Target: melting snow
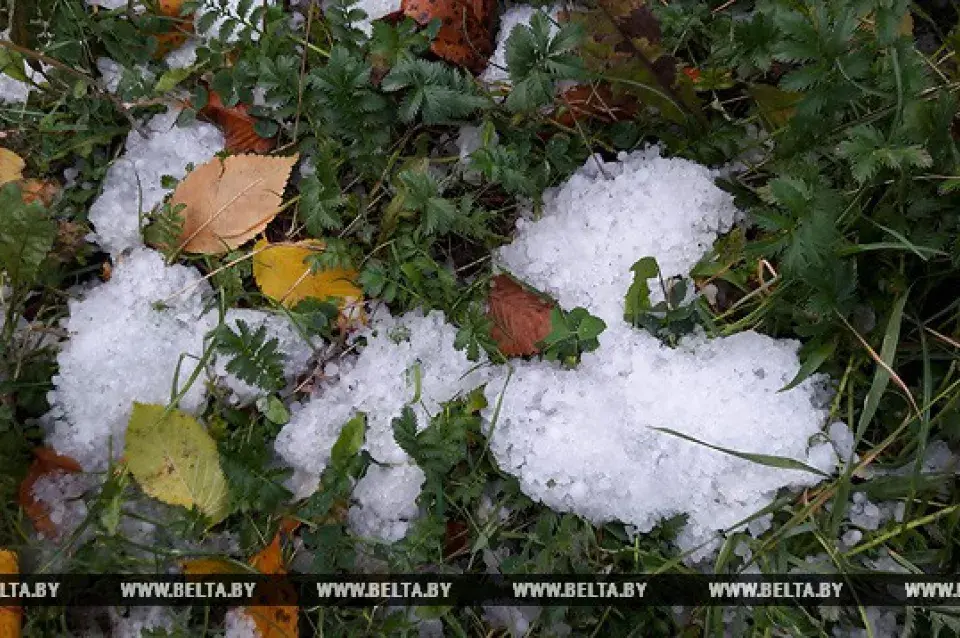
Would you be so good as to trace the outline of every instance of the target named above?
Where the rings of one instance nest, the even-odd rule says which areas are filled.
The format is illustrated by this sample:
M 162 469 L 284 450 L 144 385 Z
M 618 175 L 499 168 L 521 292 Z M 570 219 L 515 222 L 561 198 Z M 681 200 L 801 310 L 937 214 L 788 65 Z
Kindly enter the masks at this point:
M 127 137 L 125 154 L 111 165 L 104 180 L 101 193 L 90 209 L 89 218 L 96 230 L 93 239 L 106 250 L 115 255 L 126 249 L 141 245 L 140 228 L 141 212 L 148 212 L 162 201 L 169 190 L 160 183 L 165 174 L 181 180 L 185 176 L 187 164 L 199 165 L 209 160 L 224 147 L 224 138 L 218 129 L 210 124 L 198 122 L 182 127 L 175 126 L 180 109 L 170 109 L 165 113 L 155 116 L 144 125 L 145 136 L 133 129 Z

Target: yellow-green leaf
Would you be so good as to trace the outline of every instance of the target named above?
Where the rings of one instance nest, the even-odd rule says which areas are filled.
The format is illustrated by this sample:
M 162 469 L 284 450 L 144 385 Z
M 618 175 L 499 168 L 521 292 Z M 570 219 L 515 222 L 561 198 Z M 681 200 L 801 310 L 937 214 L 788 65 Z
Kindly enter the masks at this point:
M 125 459 L 130 470 L 146 493 L 164 502 L 189 508 L 195 506 L 214 523 L 223 520 L 228 513 L 229 506 L 227 481 L 221 467 L 215 442 L 195 418 L 179 410 L 168 410 L 162 405 L 135 403 L 126 433 Z

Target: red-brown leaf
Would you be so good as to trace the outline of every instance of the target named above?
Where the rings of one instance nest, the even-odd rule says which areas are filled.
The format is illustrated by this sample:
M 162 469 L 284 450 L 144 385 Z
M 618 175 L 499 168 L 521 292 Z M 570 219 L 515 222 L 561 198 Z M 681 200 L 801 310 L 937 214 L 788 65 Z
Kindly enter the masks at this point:
M 246 105 L 238 104 L 232 107 L 225 106 L 221 98 L 216 92 L 211 90 L 209 94 L 208 102 L 200 111 L 200 115 L 214 122 L 223 132 L 225 137 L 227 150 L 236 153 L 265 153 L 271 151 L 276 145 L 276 138 L 264 138 L 259 136 L 254 129 L 255 118 L 248 114 Z
M 519 356 L 535 354 L 540 350 L 535 346 L 551 332 L 551 312 L 554 305 L 534 293 L 527 290 L 507 275 L 498 275 L 492 279 L 492 285 L 488 306 L 488 317 L 493 323 L 491 335 L 502 353 L 507 356 Z
M 43 503 L 36 500 L 33 494 L 34 485 L 42 477 L 56 472 L 67 473 L 75 473 L 83 471 L 78 462 L 69 457 L 60 455 L 49 448 L 39 447 L 34 450 L 35 459 L 30 467 L 27 475 L 19 486 L 19 503 L 33 523 L 35 529 L 49 537 L 55 537 L 59 532 L 49 516 L 49 508 Z
M 425 26 L 435 19 L 441 20 L 441 26 L 437 36 L 431 46 L 431 51 L 440 58 L 476 73 L 482 72 L 494 48 L 494 35 L 498 6 L 497 0 L 402 0 L 401 12 L 418 23 Z

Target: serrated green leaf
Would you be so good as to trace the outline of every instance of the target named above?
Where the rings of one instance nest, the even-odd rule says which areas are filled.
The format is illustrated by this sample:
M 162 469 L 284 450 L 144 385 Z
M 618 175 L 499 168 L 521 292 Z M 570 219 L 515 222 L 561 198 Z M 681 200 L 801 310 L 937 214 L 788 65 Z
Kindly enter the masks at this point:
M 126 433 L 124 456 L 128 467 L 145 493 L 169 504 L 199 509 L 214 525 L 224 519 L 229 511 L 229 495 L 226 478 L 221 468 L 216 444 L 200 423 L 191 415 L 175 409 L 168 410 L 166 406 L 135 402 Z

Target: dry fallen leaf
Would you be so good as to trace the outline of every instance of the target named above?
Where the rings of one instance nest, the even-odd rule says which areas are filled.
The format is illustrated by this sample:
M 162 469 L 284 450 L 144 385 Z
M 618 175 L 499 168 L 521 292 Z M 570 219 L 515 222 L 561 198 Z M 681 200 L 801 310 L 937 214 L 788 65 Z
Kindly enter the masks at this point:
M 264 592 L 256 592 L 254 596 L 261 605 L 245 607 L 244 612 L 254 620 L 261 638 L 294 638 L 299 635 L 298 628 L 298 606 L 294 604 L 282 604 L 296 601 L 296 591 L 289 582 L 284 582 Z M 281 537 L 288 532 L 281 529 L 267 546 L 251 558 L 250 564 L 261 573 L 278 575 L 287 574 L 283 559 L 281 544 Z
M 343 302 L 362 298 L 362 291 L 354 282 L 357 276 L 356 271 L 338 268 L 311 273 L 309 265 L 304 261 L 309 255 L 323 250 L 323 242 L 307 241 L 291 244 L 271 244 L 262 240 L 256 244 L 253 262 L 253 272 L 257 285 L 264 294 L 288 307 L 292 307 L 306 298 L 326 299 L 335 298 Z
M 518 356 L 535 354 L 540 351 L 535 345 L 551 332 L 551 312 L 554 306 L 536 294 L 527 290 L 507 275 L 496 275 L 491 282 L 492 286 L 488 306 L 488 316 L 493 324 L 491 335 L 502 353 L 507 356 Z
M 58 536 L 59 530 L 49 517 L 49 509 L 46 504 L 36 500 L 33 494 L 34 485 L 41 477 L 56 473 L 77 473 L 83 471 L 78 462 L 69 457 L 57 454 L 51 448 L 39 447 L 34 450 L 34 460 L 19 487 L 19 503 L 31 521 L 35 529 L 51 539 Z
M 46 207 L 50 206 L 56 198 L 60 191 L 60 185 L 55 181 L 51 180 L 29 179 L 24 179 L 20 181 L 21 189 L 21 198 L 27 204 L 35 202 L 39 202 Z
M 494 38 L 498 7 L 496 0 L 402 0 L 401 13 L 426 27 L 434 19 L 440 20 L 441 26 L 436 37 L 431 45 L 431 51 L 439 57 L 449 62 L 463 67 L 474 73 L 482 73 L 494 48 Z
M 251 152 L 256 153 L 265 153 L 271 151 L 276 145 L 276 138 L 263 138 L 256 133 L 254 128 L 255 118 L 248 114 L 246 105 L 238 104 L 232 107 L 225 106 L 220 96 L 214 91 L 209 91 L 208 103 L 199 111 L 200 115 L 214 122 L 224 133 L 227 149 L 233 153 Z
M 22 179 L 25 162 L 19 155 L 5 148 L 0 147 L 0 185 L 13 181 L 17 181 Z
M 251 155 L 232 156 L 225 159 L 215 158 L 192 171 L 178 186 L 171 199 L 171 206 L 186 205 L 180 213 L 184 220 L 183 231 L 179 240 L 182 251 L 193 253 L 220 254 L 237 247 L 258 235 L 279 212 L 283 193 L 292 168 L 298 158 L 297 154 L 285 157 L 274 157 Z
M 4 606 L 0 608 L 0 638 L 18 638 L 21 634 L 21 621 L 22 611 L 20 607 L 16 606 Z M 19 575 L 19 566 L 18 557 L 16 553 L 10 550 L 0 550 L 0 575 Z

